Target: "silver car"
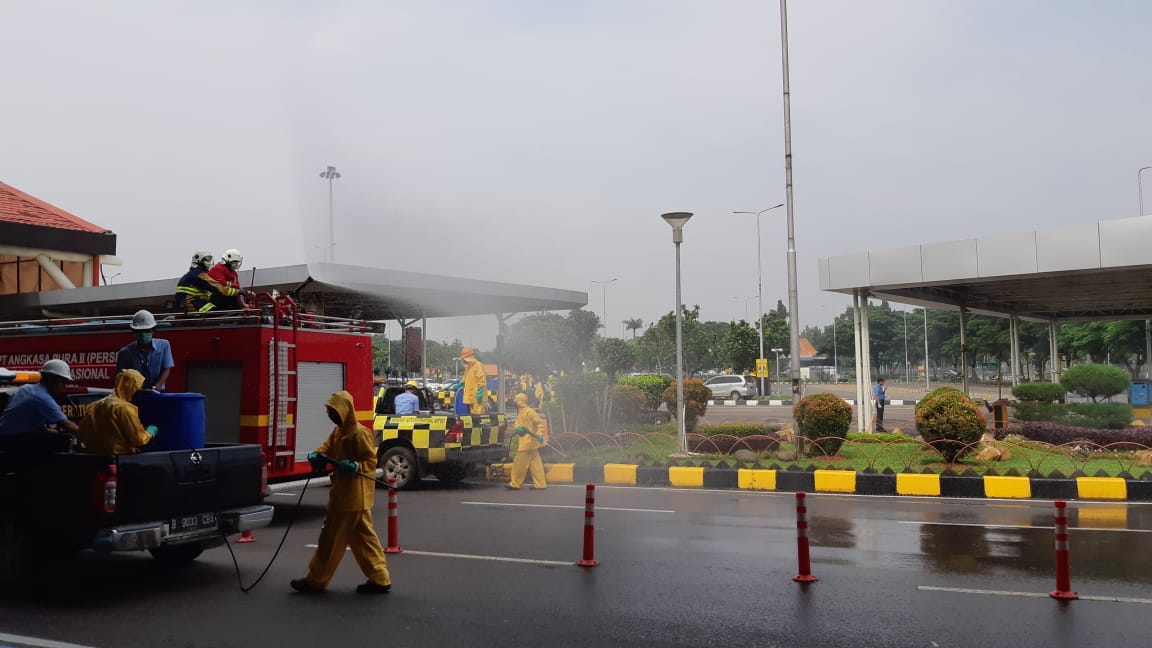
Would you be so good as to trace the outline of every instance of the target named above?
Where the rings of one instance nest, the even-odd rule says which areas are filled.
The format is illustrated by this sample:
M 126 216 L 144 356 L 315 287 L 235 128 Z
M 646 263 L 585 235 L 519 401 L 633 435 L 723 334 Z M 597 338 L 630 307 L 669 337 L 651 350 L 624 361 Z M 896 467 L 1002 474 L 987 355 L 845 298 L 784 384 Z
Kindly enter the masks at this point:
M 705 382 L 705 386 L 711 389 L 713 397 L 725 399 L 738 400 L 745 398 L 752 398 L 758 395 L 757 388 L 754 380 L 749 377 L 741 375 L 720 375 L 712 378 Z

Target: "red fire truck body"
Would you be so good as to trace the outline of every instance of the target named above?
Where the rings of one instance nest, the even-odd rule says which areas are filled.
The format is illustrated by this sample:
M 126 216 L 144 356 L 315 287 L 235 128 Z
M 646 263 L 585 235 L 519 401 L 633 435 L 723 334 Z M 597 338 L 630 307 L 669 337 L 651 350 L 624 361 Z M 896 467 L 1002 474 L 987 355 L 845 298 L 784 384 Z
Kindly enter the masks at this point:
M 206 442 L 259 444 L 263 449 L 270 481 L 284 481 L 310 472 L 305 456 L 317 447 L 333 428 L 324 406 L 331 393 L 345 389 L 354 396 L 359 422 L 372 429 L 373 380 L 371 334 L 364 321 L 299 313 L 294 301 L 284 296 L 262 296 L 262 309 L 209 316 L 159 315 L 155 337 L 169 341 L 175 364 L 164 387 L 167 392 L 193 392 L 206 394 Z M 0 322 L 0 366 L 11 370 L 38 369 L 46 359 L 59 358 L 69 363 L 78 386 L 112 388 L 118 350 L 134 342 L 128 314 L 116 317 Z

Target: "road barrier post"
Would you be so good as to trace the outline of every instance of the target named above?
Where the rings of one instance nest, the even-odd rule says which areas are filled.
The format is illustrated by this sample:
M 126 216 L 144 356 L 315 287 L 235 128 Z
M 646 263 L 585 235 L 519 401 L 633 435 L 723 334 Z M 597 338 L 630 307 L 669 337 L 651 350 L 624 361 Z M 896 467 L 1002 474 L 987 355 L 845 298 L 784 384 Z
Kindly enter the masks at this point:
M 236 541 L 238 543 L 247 543 L 254 542 L 255 539 L 251 530 L 244 530 L 241 535 Z
M 388 506 L 387 545 L 384 549 L 385 553 L 402 553 L 403 549 L 399 546 L 398 535 L 398 503 L 396 483 L 396 478 L 389 478 L 388 483 Z
M 797 530 L 797 552 L 799 573 L 792 579 L 796 582 L 803 583 L 817 582 L 817 578 L 811 574 L 806 499 L 806 493 L 797 491 L 796 496 Z
M 594 524 L 595 484 L 586 484 L 586 496 L 585 519 L 583 541 L 583 548 L 582 559 L 576 564 L 583 567 L 593 567 L 599 564 L 594 558 Z
M 1063 500 L 1055 500 L 1055 553 L 1056 589 L 1050 592 L 1050 597 L 1063 600 L 1071 600 L 1078 599 L 1078 593 L 1071 591 L 1070 578 L 1069 540 L 1066 512 L 1067 503 Z

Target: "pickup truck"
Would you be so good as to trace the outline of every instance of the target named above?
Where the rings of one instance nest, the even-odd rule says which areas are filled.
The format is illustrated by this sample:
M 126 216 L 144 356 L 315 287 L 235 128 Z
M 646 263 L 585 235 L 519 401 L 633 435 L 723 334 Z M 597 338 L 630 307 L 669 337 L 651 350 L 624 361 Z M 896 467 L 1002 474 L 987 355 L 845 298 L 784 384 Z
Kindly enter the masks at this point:
M 508 459 L 508 450 L 505 441 L 507 422 L 505 414 L 455 414 L 450 411 L 436 411 L 437 400 L 429 390 L 419 388 L 420 412 L 415 415 L 396 415 L 394 405 L 395 397 L 404 391 L 403 384 L 387 384 L 380 387 L 374 401 L 374 415 L 373 428 L 378 445 L 379 466 L 383 471 L 385 479 L 395 479 L 397 488 L 415 487 L 423 477 L 434 475 L 440 482 L 454 483 Z
M 43 559 L 55 560 L 76 550 L 117 551 L 148 550 L 156 560 L 167 563 L 192 562 L 205 549 L 224 544 L 228 535 L 267 526 L 273 518 L 273 508 L 262 501 L 266 492 L 266 466 L 260 446 L 211 444 L 199 449 L 116 455 L 99 455 L 79 452 L 74 437 L 64 433 L 40 433 L 27 435 L 0 437 L 0 576 L 10 578 Z M 101 394 L 69 394 L 66 411 L 75 411 Z M 0 385 L 0 409 L 6 404 L 11 385 Z

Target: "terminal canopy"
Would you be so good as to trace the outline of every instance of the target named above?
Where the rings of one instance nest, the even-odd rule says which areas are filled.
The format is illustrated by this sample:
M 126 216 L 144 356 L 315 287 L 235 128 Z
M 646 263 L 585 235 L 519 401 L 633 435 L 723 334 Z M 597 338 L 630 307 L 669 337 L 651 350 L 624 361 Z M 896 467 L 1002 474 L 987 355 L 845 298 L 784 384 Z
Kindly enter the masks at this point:
M 869 252 L 819 259 L 820 289 L 852 295 L 863 290 L 872 298 L 944 309 L 966 308 L 968 312 L 1046 322 L 1152 318 L 1152 215 L 1015 234 L 1000 235 Z
M 322 315 L 360 318 L 376 321 L 578 309 L 587 304 L 587 293 L 559 289 L 385 269 L 325 263 L 313 263 L 283 267 L 250 269 L 239 272 L 241 284 L 259 292 L 277 291 L 292 295 L 307 309 Z M 143 308 L 159 313 L 170 311 L 178 278 L 15 295 L 0 296 L 0 312 L 6 320 L 39 319 L 47 317 L 122 315 Z

